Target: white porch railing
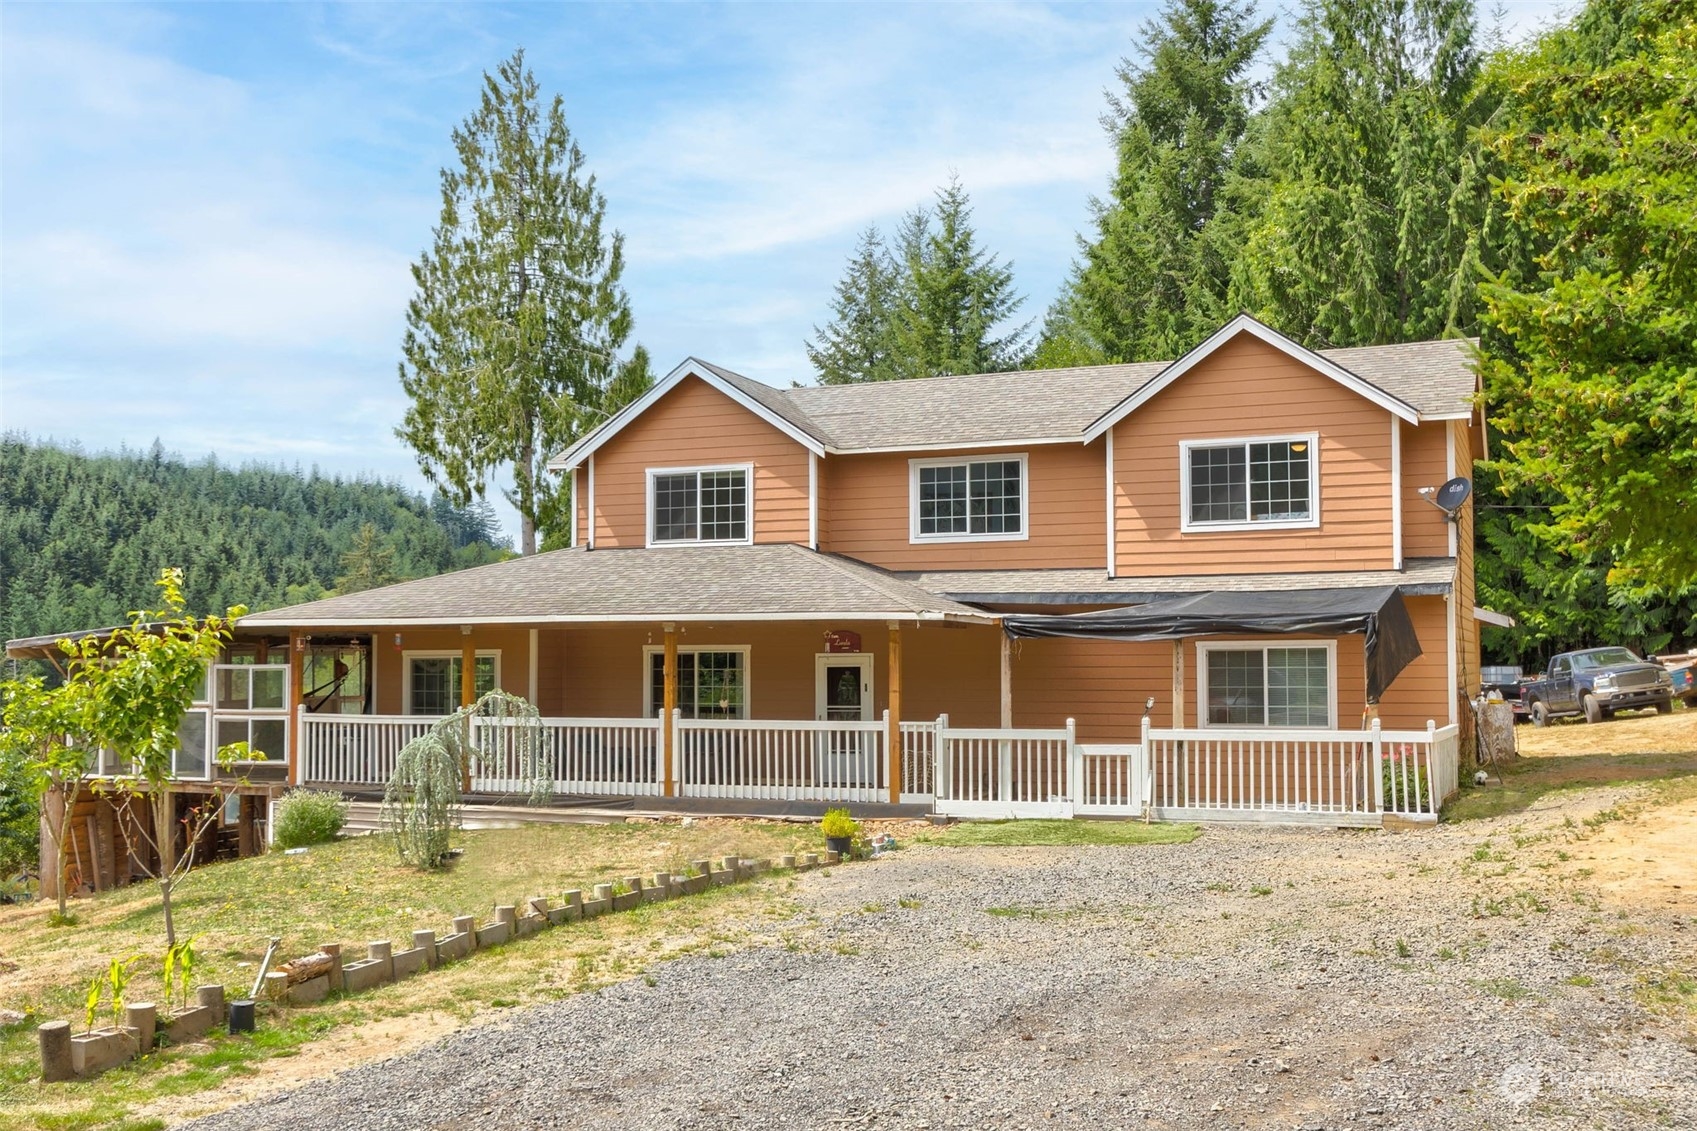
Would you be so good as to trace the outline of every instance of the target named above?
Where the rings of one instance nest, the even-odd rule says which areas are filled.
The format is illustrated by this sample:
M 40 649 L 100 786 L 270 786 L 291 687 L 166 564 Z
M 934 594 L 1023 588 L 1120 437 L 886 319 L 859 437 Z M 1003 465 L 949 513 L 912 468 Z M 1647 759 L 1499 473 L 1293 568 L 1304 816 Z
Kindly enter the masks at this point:
M 1385 814 L 1430 822 L 1458 784 L 1458 727 L 1359 731 L 1141 727 L 1138 744 L 1080 745 L 1072 723 L 1053 729 L 956 728 L 944 716 L 932 723 L 902 722 L 900 798 L 905 803 L 932 803 L 939 814 L 964 817 L 1121 816 L 1377 826 Z M 889 801 L 888 721 L 687 719 L 674 717 L 674 788 L 684 797 L 840 803 L 880 803 Z M 664 794 L 662 719 L 542 719 L 543 757 L 559 794 L 654 797 Z M 302 714 L 301 735 L 304 779 L 316 785 L 378 787 L 390 780 L 400 749 L 436 721 L 430 718 Z M 474 790 L 501 793 L 525 792 L 527 784 L 508 721 L 476 720 Z
M 424 734 L 437 720 L 431 717 L 336 714 L 312 714 L 303 710 L 299 716 L 303 781 L 314 784 L 361 786 L 383 786 L 393 777 L 398 754 L 407 743 Z
M 882 754 L 884 725 L 877 721 L 810 721 L 683 718 L 680 712 L 675 719 L 678 789 L 681 796 L 796 801 L 880 802 L 889 800 Z
M 546 718 L 540 720 L 541 759 L 557 793 L 571 795 L 654 796 L 662 794 L 660 719 Z M 473 744 L 480 754 L 471 785 L 478 792 L 525 793 L 529 788 L 521 751 L 513 737 L 522 723 L 511 719 L 476 719 Z

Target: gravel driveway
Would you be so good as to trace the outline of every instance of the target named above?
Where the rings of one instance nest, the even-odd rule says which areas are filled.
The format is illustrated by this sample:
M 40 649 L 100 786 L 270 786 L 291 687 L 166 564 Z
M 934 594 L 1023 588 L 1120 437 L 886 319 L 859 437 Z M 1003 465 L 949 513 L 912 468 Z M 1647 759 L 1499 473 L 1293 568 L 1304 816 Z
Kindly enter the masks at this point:
M 430 1047 L 192 1124 L 198 1128 L 440 1128 L 518 1126 L 621 1128 L 828 1127 L 1592 1127 L 1697 1126 L 1697 1039 L 1684 1019 L 1648 1010 L 1639 1000 L 1668 969 L 1694 973 L 1697 922 L 1677 909 L 1623 908 L 1599 900 L 1562 860 L 1580 856 L 1591 829 L 1553 814 L 1404 835 L 1213 828 L 1190 846 L 1064 849 L 906 849 L 887 859 L 798 879 L 789 941 L 668 963 L 643 978 L 518 1015 L 509 1024 L 464 1030 Z

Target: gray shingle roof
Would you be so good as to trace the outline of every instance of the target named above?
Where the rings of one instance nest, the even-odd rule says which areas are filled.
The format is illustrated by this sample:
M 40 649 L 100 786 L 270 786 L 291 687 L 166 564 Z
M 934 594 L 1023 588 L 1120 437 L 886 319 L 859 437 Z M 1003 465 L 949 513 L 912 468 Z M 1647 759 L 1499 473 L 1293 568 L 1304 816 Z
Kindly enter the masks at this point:
M 1077 605 L 1139 602 L 1162 596 L 1219 591 L 1257 592 L 1327 588 L 1357 588 L 1396 585 L 1407 595 L 1448 594 L 1455 578 L 1455 558 L 1408 558 L 1403 569 L 1329 573 L 1245 574 L 1107 578 L 1101 569 L 972 570 L 907 572 L 896 575 L 915 584 L 958 601 L 989 605 Z
M 788 544 L 735 547 L 679 547 L 556 551 L 242 617 L 240 628 L 486 623 L 541 624 L 594 620 L 681 621 L 756 619 L 937 619 L 949 617 L 982 618 L 982 613 L 877 568 L 849 559 Z
M 1158 376 L 1170 363 L 1157 362 L 935 377 L 854 385 L 810 386 L 778 389 L 719 366 L 697 361 L 701 366 L 828 447 L 842 451 L 1001 443 L 1045 439 L 1077 439 L 1097 419 Z M 1425 415 L 1444 416 L 1469 413 L 1476 382 L 1468 339 L 1315 351 Z

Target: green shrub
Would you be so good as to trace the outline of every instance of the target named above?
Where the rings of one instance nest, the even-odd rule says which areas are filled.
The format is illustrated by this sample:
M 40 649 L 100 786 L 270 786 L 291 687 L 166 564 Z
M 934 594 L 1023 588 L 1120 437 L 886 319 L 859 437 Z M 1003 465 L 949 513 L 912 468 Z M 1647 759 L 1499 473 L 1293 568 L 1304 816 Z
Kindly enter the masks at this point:
M 821 827 L 824 837 L 831 839 L 856 837 L 860 832 L 860 824 L 851 817 L 847 808 L 828 809 L 821 822 Z
M 339 794 L 294 788 L 285 794 L 277 803 L 273 836 L 274 842 L 278 848 L 291 848 L 331 842 L 338 836 L 346 820 L 346 803 Z

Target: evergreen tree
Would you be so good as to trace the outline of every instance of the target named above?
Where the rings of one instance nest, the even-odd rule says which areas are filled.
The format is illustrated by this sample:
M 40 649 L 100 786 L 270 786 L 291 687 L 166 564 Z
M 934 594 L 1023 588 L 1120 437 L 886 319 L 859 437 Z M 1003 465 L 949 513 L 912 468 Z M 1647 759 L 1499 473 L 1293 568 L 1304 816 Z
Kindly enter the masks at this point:
M 1429 339 L 1469 328 L 1473 317 L 1468 235 L 1484 180 L 1470 175 L 1471 131 L 1483 109 L 1472 97 L 1480 65 L 1471 0 L 1307 0 L 1289 57 L 1278 69 L 1261 152 L 1262 180 L 1244 192 L 1266 196 L 1265 208 L 1249 230 L 1229 298 L 1307 345 L 1335 346 Z
M 1014 292 L 1012 267 L 980 248 L 971 220 L 970 198 L 956 177 L 937 193 L 934 209 L 916 208 L 904 218 L 891 247 L 875 227 L 864 231 L 832 301 L 833 320 L 805 347 L 824 385 L 1013 369 L 1024 360 L 1026 325 L 996 336 L 1025 301 Z
M 442 209 L 432 248 L 413 267 L 417 293 L 409 304 L 400 379 L 412 403 L 397 434 L 416 450 L 423 473 L 462 506 L 481 493 L 498 468 L 510 468 L 512 486 L 502 491 L 521 516 L 520 552 L 535 553 L 538 530 L 559 519 L 564 483 L 546 470 L 546 461 L 578 436 L 605 404 L 620 368 L 619 353 L 631 332 L 631 313 L 623 286 L 623 236 L 604 230 L 605 200 L 569 131 L 558 95 L 545 109 L 521 49 L 486 78 L 479 108 L 452 134 L 460 165 L 442 172 Z
M 816 369 L 821 384 L 831 385 L 883 380 L 896 376 L 894 369 L 892 328 L 897 272 L 877 227 L 869 227 L 861 234 L 857 248 L 835 289 L 831 321 L 823 328 L 814 326 L 815 340 L 805 344 L 809 360 Z
M 1023 360 L 1026 324 L 1000 336 L 994 335 L 1019 309 L 1025 300 L 1014 291 L 1012 267 L 978 246 L 968 194 L 956 177 L 949 184 L 938 191 L 933 211 L 915 210 L 905 220 L 897 236 L 897 263 L 901 273 L 891 324 L 893 365 L 898 375 L 914 377 L 1017 369 Z
M 335 579 L 335 589 L 340 594 L 348 594 L 393 584 L 401 579 L 394 569 L 394 549 L 383 544 L 374 525 L 368 522 L 363 524 L 355 536 L 352 545 L 340 558 L 342 573 Z
M 1108 201 L 1093 201 L 1095 239 L 1082 243 L 1082 262 L 1046 326 L 1039 354 L 1048 362 L 1125 361 L 1174 358 L 1187 351 L 1230 316 L 1227 299 L 1235 250 L 1240 238 L 1229 203 L 1229 183 L 1249 124 L 1257 87 L 1247 76 L 1274 22 L 1255 19 L 1255 4 L 1215 0 L 1169 0 L 1158 18 L 1143 25 L 1142 63 L 1125 58 L 1116 72 L 1125 93 L 1113 98 L 1104 122 L 1115 140 L 1119 163 Z

